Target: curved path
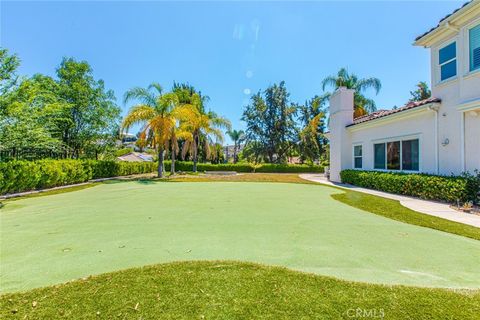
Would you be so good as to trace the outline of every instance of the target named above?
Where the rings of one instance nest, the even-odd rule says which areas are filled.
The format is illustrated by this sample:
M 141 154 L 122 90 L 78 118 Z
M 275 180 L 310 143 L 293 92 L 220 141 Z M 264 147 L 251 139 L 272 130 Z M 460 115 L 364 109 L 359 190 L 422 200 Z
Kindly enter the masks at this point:
M 424 200 L 412 197 L 398 195 L 380 191 L 359 187 L 352 185 L 340 183 L 335 183 L 330 181 L 322 174 L 300 174 L 299 177 L 306 180 L 319 183 L 338 187 L 355 191 L 374 195 L 398 201 L 405 207 L 418 212 L 443 218 L 449 220 L 473 226 L 480 228 L 480 215 L 469 214 L 452 209 L 448 204 L 432 201 Z
M 480 241 L 403 223 L 365 212 L 334 200 L 329 195 L 343 191 L 321 185 L 301 184 L 231 182 L 168 182 L 135 181 L 131 182 L 111 182 L 74 192 L 8 201 L 0 211 L 1 253 L 0 287 L 3 292 L 16 291 L 63 282 L 94 274 L 157 263 L 182 260 L 241 260 L 288 267 L 294 269 L 351 280 L 377 283 L 443 287 L 480 288 Z

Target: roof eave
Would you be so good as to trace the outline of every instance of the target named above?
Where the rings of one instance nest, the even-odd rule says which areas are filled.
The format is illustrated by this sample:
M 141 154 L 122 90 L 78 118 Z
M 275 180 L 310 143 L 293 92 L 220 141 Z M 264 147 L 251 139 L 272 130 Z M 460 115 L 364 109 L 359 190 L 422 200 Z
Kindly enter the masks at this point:
M 430 109 L 435 109 L 434 107 L 440 106 L 441 102 L 431 102 L 426 104 L 413 108 L 395 113 L 374 119 L 354 124 L 347 125 L 346 128 L 353 131 L 369 127 L 383 124 L 387 122 L 398 120 L 402 118 L 411 116 L 416 114 L 422 111 Z
M 419 38 L 415 40 L 414 45 L 418 46 L 431 47 L 432 45 L 457 33 L 461 25 L 473 19 L 477 15 L 480 10 L 480 1 L 471 1 L 463 7 L 440 22 L 438 26 L 429 32 L 423 35 Z

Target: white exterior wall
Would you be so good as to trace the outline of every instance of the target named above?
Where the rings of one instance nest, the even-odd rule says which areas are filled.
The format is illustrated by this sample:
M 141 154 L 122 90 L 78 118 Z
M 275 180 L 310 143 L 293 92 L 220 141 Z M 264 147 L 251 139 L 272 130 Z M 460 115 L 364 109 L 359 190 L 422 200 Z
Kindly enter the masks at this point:
M 480 112 L 466 112 L 465 115 L 465 158 L 466 171 L 472 172 L 475 170 L 480 170 Z
M 480 168 L 480 117 L 471 115 L 480 112 L 480 70 L 470 71 L 469 29 L 480 23 L 480 17 L 476 17 L 460 28 L 457 34 L 441 41 L 431 46 L 431 66 L 432 96 L 442 99 L 439 114 L 439 133 L 440 143 L 448 138 L 449 144 L 440 148 L 439 157 L 441 173 L 446 174 L 458 174 L 464 171 L 473 171 Z M 440 68 L 438 64 L 438 58 L 439 50 L 455 40 L 457 45 L 457 76 L 440 82 Z
M 330 139 L 330 180 L 340 182 L 340 176 L 339 174 L 341 170 L 349 168 L 351 164 L 348 158 L 343 155 L 349 152 L 351 144 L 350 135 L 346 130 L 346 126 L 352 123 L 353 119 L 353 102 L 354 90 L 352 90 L 341 87 L 330 97 L 330 120 L 329 125 L 331 134 Z
M 350 168 L 353 168 L 353 145 L 362 145 L 363 155 L 363 165 L 362 170 L 374 170 L 374 144 L 384 142 L 415 139 L 419 139 L 419 171 L 422 172 L 436 174 L 436 170 L 435 129 L 435 112 L 423 107 L 422 110 L 407 114 L 408 111 L 404 111 L 402 117 L 395 117 L 391 116 L 383 119 L 381 124 L 370 122 L 353 126 L 346 130 L 350 132 L 352 144 L 351 155 L 350 160 L 351 164 Z

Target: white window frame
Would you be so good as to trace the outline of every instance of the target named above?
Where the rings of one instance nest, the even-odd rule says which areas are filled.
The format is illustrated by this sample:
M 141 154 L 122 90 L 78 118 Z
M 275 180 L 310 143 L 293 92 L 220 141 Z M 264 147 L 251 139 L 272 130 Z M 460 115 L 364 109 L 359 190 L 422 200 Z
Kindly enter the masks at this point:
M 470 30 L 480 25 L 480 18 L 473 21 L 465 28 L 464 37 L 465 41 L 464 39 L 465 58 L 466 56 L 465 63 L 465 75 L 468 75 L 480 72 L 480 68 L 478 68 L 474 70 L 470 70 L 471 66 L 470 65 L 471 60 L 470 35 Z
M 438 79 L 437 83 L 439 84 L 447 82 L 454 80 L 458 78 L 459 68 L 458 58 L 459 54 L 459 42 L 456 36 L 455 38 L 443 43 L 444 44 L 440 45 L 436 51 L 435 64 L 437 67 L 437 79 Z M 440 64 L 439 62 L 440 50 L 454 43 L 455 43 L 456 49 L 456 53 L 455 57 Z M 442 66 L 451 62 L 455 60 L 456 72 L 455 76 L 450 77 L 442 80 L 441 71 Z
M 361 143 L 357 143 L 352 145 L 352 157 L 353 161 L 352 164 L 352 168 L 356 170 L 363 170 L 364 166 L 364 151 L 363 144 Z M 362 165 L 360 168 L 356 168 L 355 165 L 355 159 L 357 158 L 361 158 L 362 160 Z M 361 148 L 361 156 L 355 156 L 355 147 L 357 147 L 360 146 Z
M 388 138 L 372 140 L 372 149 L 373 153 L 372 160 L 373 161 L 372 166 L 373 170 L 377 171 L 392 172 L 418 173 L 422 173 L 422 141 L 420 135 L 409 135 L 405 136 L 393 137 Z M 410 140 L 418 140 L 419 148 L 419 153 L 418 157 L 419 165 L 419 170 L 403 170 L 403 141 L 408 141 Z M 392 142 L 397 142 L 398 140 L 400 143 L 400 170 L 388 169 L 387 166 L 388 159 L 387 150 L 387 143 Z M 385 156 L 385 169 L 381 169 L 375 168 L 375 144 L 384 144 Z

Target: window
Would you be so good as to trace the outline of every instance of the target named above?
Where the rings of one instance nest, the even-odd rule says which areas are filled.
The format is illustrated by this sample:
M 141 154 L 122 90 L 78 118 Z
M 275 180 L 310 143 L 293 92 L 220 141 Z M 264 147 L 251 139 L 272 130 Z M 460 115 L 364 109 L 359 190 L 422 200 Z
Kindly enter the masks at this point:
M 448 79 L 452 77 L 456 76 L 457 72 L 456 59 L 456 41 L 439 50 L 439 55 L 440 77 L 441 81 Z
M 419 139 L 413 139 L 411 140 L 396 141 L 374 144 L 374 168 L 377 169 L 400 170 L 415 171 L 419 171 Z
M 363 168 L 362 167 L 362 145 L 356 145 L 358 146 L 354 146 L 354 168 L 359 169 Z
M 473 28 L 469 30 L 469 34 L 470 60 L 470 71 L 474 71 L 475 70 L 480 69 L 480 25 L 478 25 Z
M 387 143 L 387 169 L 392 170 L 400 170 L 400 141 L 394 141 L 396 142 L 391 142 Z
M 386 167 L 385 145 L 385 143 L 382 143 L 380 144 L 375 144 L 374 147 L 374 168 L 377 169 L 385 169 Z
M 411 140 L 402 141 L 402 170 L 419 171 L 419 139 Z

